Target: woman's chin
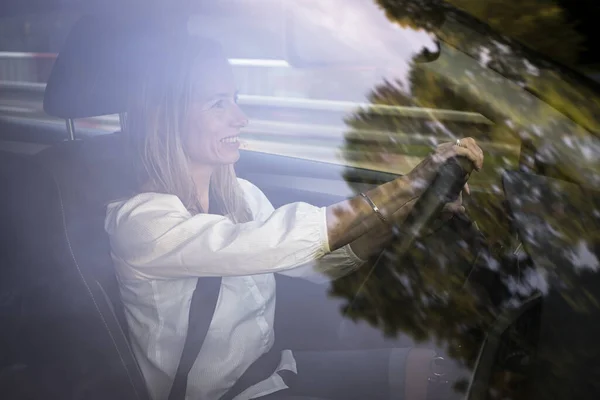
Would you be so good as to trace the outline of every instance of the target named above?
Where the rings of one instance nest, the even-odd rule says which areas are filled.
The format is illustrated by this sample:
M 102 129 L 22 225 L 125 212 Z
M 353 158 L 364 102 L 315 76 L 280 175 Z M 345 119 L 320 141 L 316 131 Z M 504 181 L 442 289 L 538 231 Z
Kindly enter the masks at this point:
M 221 155 L 219 162 L 220 165 L 229 165 L 234 164 L 238 161 L 240 157 L 240 153 L 239 150 L 235 150 L 237 151 L 231 151 L 226 154 Z

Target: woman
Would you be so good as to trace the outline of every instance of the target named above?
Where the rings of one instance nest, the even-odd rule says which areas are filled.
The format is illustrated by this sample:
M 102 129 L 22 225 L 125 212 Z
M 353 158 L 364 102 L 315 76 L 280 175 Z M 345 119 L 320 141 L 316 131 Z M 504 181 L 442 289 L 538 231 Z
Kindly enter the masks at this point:
M 295 276 L 319 275 L 340 276 L 359 267 L 371 255 L 380 250 L 391 237 L 389 222 L 401 222 L 443 162 L 454 155 L 468 157 L 479 170 L 483 161 L 482 151 L 472 139 L 441 145 L 409 174 L 371 190 L 366 194 L 322 208 L 302 203 L 289 204 L 275 210 L 263 193 L 250 182 L 236 178 L 233 166 L 239 157 L 239 134 L 249 121 L 238 106 L 232 70 L 216 43 L 180 37 L 168 47 L 169 53 L 141 74 L 143 83 L 128 112 L 128 130 L 141 180 L 137 195 L 108 205 L 106 223 L 134 350 L 153 398 L 167 399 L 186 337 L 191 297 L 199 277 L 223 276 L 218 302 L 202 348 L 188 378 L 187 399 L 217 399 L 224 395 L 250 365 L 274 345 L 275 272 Z M 300 384 L 291 391 L 279 372 L 287 370 L 314 382 L 316 372 L 324 381 L 336 385 L 335 379 L 323 374 L 349 373 L 349 358 L 342 356 L 336 366 L 320 368 L 307 357 L 288 351 L 282 351 L 279 366 L 270 377 L 246 389 L 235 399 L 244 399 L 283 395 L 295 391 L 306 395 L 323 396 L 309 390 L 324 385 L 317 382 Z M 395 371 L 403 382 L 407 351 L 400 350 L 395 356 L 390 350 L 373 358 L 383 366 L 384 384 L 393 386 Z M 461 212 L 462 207 L 459 202 L 446 206 L 450 212 Z M 364 376 L 371 367 L 361 361 Z

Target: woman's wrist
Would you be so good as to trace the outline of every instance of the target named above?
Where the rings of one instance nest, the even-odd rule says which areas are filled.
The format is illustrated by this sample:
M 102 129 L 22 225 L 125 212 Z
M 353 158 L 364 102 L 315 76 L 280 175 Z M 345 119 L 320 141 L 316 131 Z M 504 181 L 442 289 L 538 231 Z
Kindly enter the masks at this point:
M 409 177 L 403 176 L 382 185 L 366 193 L 368 197 L 386 221 L 381 221 L 381 217 L 377 216 L 380 221 L 367 232 L 357 239 L 350 243 L 353 252 L 360 258 L 364 260 L 381 251 L 384 247 L 388 245 L 393 236 L 393 226 L 401 222 L 411 209 L 410 206 L 418 196 L 412 185 Z M 369 202 L 363 198 L 364 204 L 372 208 Z M 376 210 L 371 210 L 374 215 L 378 214 Z
M 371 199 L 378 207 L 380 212 L 390 224 L 388 225 L 391 227 L 395 221 L 396 216 L 402 208 L 420 195 L 423 191 L 419 187 L 414 185 L 413 178 L 408 175 L 405 175 L 387 183 L 367 193 Z

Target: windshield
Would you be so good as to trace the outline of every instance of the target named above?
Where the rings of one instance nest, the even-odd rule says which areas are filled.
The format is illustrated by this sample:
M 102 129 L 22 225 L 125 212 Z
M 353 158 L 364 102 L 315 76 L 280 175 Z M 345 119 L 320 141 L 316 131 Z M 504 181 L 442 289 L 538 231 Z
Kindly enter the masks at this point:
M 444 376 L 432 378 L 451 395 L 470 399 L 599 398 L 595 323 L 600 309 L 598 248 L 600 171 L 600 99 L 598 45 L 593 34 L 600 10 L 593 1 L 533 0 L 255 0 L 229 0 L 194 6 L 186 16 L 188 34 L 215 39 L 222 45 L 239 89 L 239 104 L 251 123 L 242 129 L 241 150 L 252 160 L 243 179 L 256 180 L 276 208 L 298 201 L 324 206 L 372 189 L 375 185 L 410 172 L 440 144 L 472 136 L 485 153 L 485 168 L 469 177 L 470 194 L 462 199 L 471 223 L 455 218 L 428 236 L 418 238 L 407 252 L 395 241 L 362 268 L 340 277 L 333 272 L 325 284 L 304 290 L 315 295 L 304 307 L 296 289 L 290 289 L 278 306 L 286 310 L 281 329 L 298 348 L 312 349 L 317 341 L 308 326 L 335 319 L 332 344 L 346 350 L 414 346 L 434 349 L 444 359 Z M 39 130 L 23 142 L 57 143 L 67 136 L 39 139 L 41 132 L 64 130 L 65 122 L 42 112 L 45 85 L 66 36 L 82 13 L 60 10 L 53 12 L 0 18 L 0 122 Z M 84 140 L 119 130 L 125 117 L 114 114 L 75 120 L 74 130 Z M 21 140 L 11 133 L 1 142 L 14 149 Z

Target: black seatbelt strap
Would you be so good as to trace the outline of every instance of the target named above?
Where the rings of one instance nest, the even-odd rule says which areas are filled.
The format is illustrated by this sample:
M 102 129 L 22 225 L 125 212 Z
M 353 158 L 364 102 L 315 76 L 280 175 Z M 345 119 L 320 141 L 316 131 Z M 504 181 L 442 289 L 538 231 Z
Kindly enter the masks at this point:
M 281 350 L 274 347 L 268 352 L 264 354 L 253 363 L 236 382 L 219 400 L 231 400 L 248 388 L 270 377 L 275 371 L 281 360 Z M 280 375 L 288 385 L 288 387 L 293 374 L 280 374 Z
M 194 363 L 197 358 L 204 341 L 214 313 L 220 290 L 221 284 L 221 277 L 204 277 L 199 278 L 191 300 L 188 321 L 188 330 L 184 346 L 175 377 L 168 399 L 169 400 L 184 400 L 187 388 L 188 375 Z
M 189 372 L 197 358 L 205 338 L 212 319 L 220 291 L 221 277 L 205 277 L 199 279 L 191 300 L 187 335 L 178 367 L 168 400 L 185 400 Z M 281 348 L 275 345 L 272 349 L 257 359 L 242 375 L 220 400 L 230 400 L 248 388 L 270 377 L 275 371 L 281 360 Z M 285 382 L 289 384 L 294 374 L 281 375 Z
M 205 338 L 212 319 L 220 291 L 221 277 L 204 277 L 199 279 L 191 300 L 187 335 L 173 384 L 169 395 L 168 400 L 185 400 L 189 372 L 197 358 Z M 230 400 L 248 388 L 270 377 L 275 371 L 281 360 L 281 349 L 275 345 L 270 351 L 264 354 L 252 364 L 220 400 Z M 281 375 L 287 384 L 291 378 L 293 374 Z
M 192 296 L 188 320 L 188 329 L 186 339 L 173 384 L 169 395 L 168 400 L 185 400 L 189 372 L 197 358 L 204 341 L 214 313 L 220 290 L 222 277 L 204 277 L 198 279 L 197 285 Z M 270 351 L 264 354 L 252 364 L 220 400 L 230 400 L 249 387 L 268 378 L 273 374 L 281 359 L 281 350 L 275 345 Z M 210 192 L 210 213 L 222 214 L 213 208 L 217 203 Z

